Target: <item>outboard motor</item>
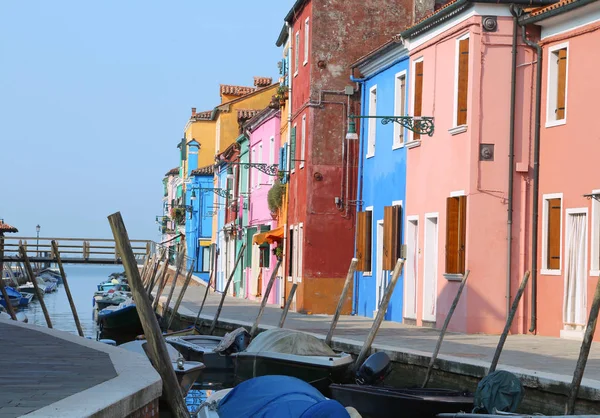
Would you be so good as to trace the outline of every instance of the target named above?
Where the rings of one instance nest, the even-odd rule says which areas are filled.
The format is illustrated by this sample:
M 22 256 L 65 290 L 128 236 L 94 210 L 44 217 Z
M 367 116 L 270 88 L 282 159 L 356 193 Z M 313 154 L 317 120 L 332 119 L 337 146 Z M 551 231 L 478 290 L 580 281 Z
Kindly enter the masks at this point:
M 360 385 L 376 385 L 382 383 L 391 371 L 391 360 L 387 354 L 383 352 L 377 352 L 368 357 L 366 361 L 362 364 L 356 374 L 356 383 Z

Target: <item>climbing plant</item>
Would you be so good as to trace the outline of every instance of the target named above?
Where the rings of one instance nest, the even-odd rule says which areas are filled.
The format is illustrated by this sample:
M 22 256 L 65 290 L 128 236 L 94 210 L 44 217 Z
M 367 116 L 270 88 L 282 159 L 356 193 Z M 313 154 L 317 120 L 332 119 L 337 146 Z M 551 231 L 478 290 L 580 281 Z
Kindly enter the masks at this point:
M 285 186 L 277 179 L 267 194 L 268 206 L 271 213 L 275 213 L 281 208 L 283 201 L 283 196 L 285 192 Z

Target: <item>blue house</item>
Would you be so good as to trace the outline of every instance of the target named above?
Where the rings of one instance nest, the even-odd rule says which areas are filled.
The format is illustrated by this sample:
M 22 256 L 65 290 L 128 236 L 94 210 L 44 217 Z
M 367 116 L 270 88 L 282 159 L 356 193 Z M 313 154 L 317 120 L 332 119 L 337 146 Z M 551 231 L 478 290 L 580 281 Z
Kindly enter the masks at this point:
M 358 171 L 356 252 L 359 263 L 354 285 L 353 299 L 353 314 L 369 317 L 375 317 L 397 259 L 402 257 L 403 232 L 406 183 L 406 146 L 407 130 L 396 122 L 383 124 L 381 118 L 363 118 L 360 124 L 359 166 Z M 353 64 L 351 80 L 361 84 L 361 116 L 407 116 L 409 66 L 408 53 L 401 43 L 390 41 Z M 403 274 L 398 281 L 391 299 L 385 319 L 403 322 Z M 361 74 L 361 79 L 354 76 L 357 71 Z

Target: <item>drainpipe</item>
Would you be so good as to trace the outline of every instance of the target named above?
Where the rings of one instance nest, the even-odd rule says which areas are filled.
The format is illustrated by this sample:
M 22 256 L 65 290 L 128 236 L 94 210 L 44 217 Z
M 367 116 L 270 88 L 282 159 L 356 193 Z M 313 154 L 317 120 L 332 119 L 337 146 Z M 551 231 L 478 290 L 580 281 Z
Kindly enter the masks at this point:
M 535 117 L 534 146 L 533 177 L 533 198 L 532 221 L 532 251 L 531 274 L 531 288 L 532 292 L 531 299 L 531 325 L 529 331 L 533 333 L 537 327 L 537 274 L 538 252 L 538 227 L 539 185 L 540 144 L 540 125 L 541 103 L 542 58 L 542 47 L 537 43 L 533 42 L 527 38 L 524 23 L 519 23 L 522 29 L 522 41 L 530 47 L 535 49 L 537 54 L 536 74 Z M 524 12 L 520 9 L 516 12 L 519 16 Z
M 515 133 L 514 129 L 515 119 L 516 74 L 517 58 L 517 50 L 518 28 L 517 15 L 514 9 L 514 4 L 510 4 L 510 9 L 513 19 L 512 55 L 511 74 L 510 120 L 509 131 L 509 162 L 508 185 L 507 231 L 507 266 L 506 289 L 506 311 L 507 319 L 510 312 L 511 304 L 511 283 L 512 261 L 512 238 L 513 216 L 514 172 L 514 153 Z

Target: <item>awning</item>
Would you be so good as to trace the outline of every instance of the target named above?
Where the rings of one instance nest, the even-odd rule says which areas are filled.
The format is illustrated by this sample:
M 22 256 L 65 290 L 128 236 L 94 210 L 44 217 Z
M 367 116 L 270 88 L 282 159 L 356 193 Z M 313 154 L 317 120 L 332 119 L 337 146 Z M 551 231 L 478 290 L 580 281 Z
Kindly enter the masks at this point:
M 200 247 L 207 247 L 211 245 L 212 244 L 211 240 L 201 239 L 199 239 L 198 242 Z
M 253 240 L 253 244 L 261 245 L 265 243 L 273 244 L 276 241 L 283 239 L 284 233 L 284 227 L 282 226 L 275 229 L 254 235 Z

